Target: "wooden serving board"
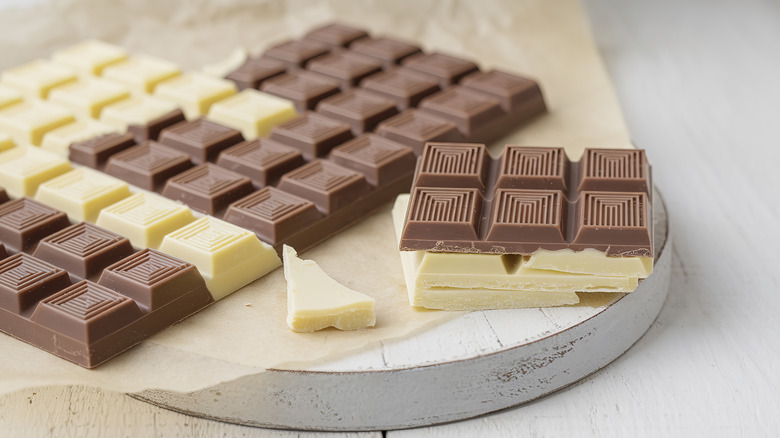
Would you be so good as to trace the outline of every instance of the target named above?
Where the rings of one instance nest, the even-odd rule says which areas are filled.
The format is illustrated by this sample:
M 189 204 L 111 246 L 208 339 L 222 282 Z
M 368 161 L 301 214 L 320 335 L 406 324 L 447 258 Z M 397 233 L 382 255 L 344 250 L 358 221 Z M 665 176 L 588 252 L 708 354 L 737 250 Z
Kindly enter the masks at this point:
M 634 344 L 649 328 L 660 312 L 668 292 L 672 255 L 666 208 L 659 193 L 654 191 L 655 263 L 653 274 L 641 282 L 637 290 L 627 295 L 591 294 L 581 299 L 589 305 L 541 309 L 498 310 L 473 312 L 424 332 L 403 339 L 383 343 L 369 350 L 305 370 L 270 370 L 186 394 L 157 390 L 148 390 L 131 396 L 155 405 L 192 415 L 233 423 L 275 428 L 337 431 L 360 430 L 388 430 L 430 425 L 473 417 L 531 401 L 576 382 L 610 363 Z

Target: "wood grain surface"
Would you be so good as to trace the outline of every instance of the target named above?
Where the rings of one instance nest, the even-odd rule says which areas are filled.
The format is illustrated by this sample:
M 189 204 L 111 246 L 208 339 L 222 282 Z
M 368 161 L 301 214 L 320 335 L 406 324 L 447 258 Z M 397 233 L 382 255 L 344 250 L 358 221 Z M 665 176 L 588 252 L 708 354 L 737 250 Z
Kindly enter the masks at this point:
M 670 296 L 656 324 L 631 350 L 606 368 L 573 386 L 525 406 L 476 419 L 441 426 L 386 433 L 390 438 L 494 436 L 742 436 L 780 436 L 780 258 L 780 172 L 776 171 L 780 156 L 780 80 L 780 3 L 771 0 L 721 1 L 629 1 L 587 0 L 585 4 L 597 42 L 613 79 L 635 144 L 646 149 L 654 167 L 654 177 L 669 206 L 678 264 L 674 269 Z M 271 431 L 208 421 L 162 410 L 121 395 L 87 387 L 30 389 L 0 397 L 0 436 L 180 436 L 307 437 L 321 434 Z M 334 436 L 379 437 L 381 432 Z

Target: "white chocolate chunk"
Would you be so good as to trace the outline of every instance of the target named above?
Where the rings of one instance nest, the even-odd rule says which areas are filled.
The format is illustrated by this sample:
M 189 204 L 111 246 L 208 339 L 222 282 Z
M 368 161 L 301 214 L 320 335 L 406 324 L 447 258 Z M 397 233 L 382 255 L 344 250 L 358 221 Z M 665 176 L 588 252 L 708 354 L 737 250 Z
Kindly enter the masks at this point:
M 57 128 L 75 121 L 72 112 L 60 106 L 36 99 L 13 105 L 0 110 L 0 130 L 11 136 L 16 144 L 31 144 L 37 146 L 41 144 L 44 134 Z
M 207 287 L 215 300 L 221 299 L 249 283 L 275 269 L 282 264 L 273 247 L 259 240 L 253 232 L 209 216 L 205 216 L 165 236 L 160 247 L 161 251 L 194 264 L 204 278 Z
M 159 249 L 165 235 L 174 231 L 190 223 L 195 220 L 190 209 L 184 205 L 158 195 L 146 193 L 137 193 L 101 210 L 97 220 L 97 225 L 127 237 L 135 247 Z
M 4 108 L 17 103 L 21 103 L 23 101 L 24 97 L 21 91 L 15 88 L 8 86 L 0 84 L 0 109 Z
M 49 96 L 49 101 L 71 109 L 78 118 L 99 118 L 102 109 L 108 105 L 130 97 L 130 93 L 127 87 L 121 84 L 111 81 L 95 78 L 91 78 L 67 84 L 52 90 Z
M 15 144 L 9 135 L 2 132 L 0 132 L 0 152 L 13 148 Z
M 127 130 L 128 126 L 133 124 L 144 125 L 155 119 L 171 112 L 178 108 L 174 103 L 161 99 L 149 96 L 140 96 L 124 100 L 108 106 L 104 108 L 100 120 L 102 122 L 115 127 L 118 131 L 123 132 Z
M 4 71 L 0 77 L 0 83 L 17 89 L 22 92 L 26 98 L 46 98 L 50 90 L 56 87 L 76 80 L 77 76 L 76 71 L 70 67 L 47 60 L 43 59 L 38 59 L 14 68 Z
M 134 94 L 139 95 L 152 93 L 157 85 L 161 82 L 176 76 L 182 73 L 180 69 L 175 63 L 165 60 L 148 56 L 136 55 L 108 66 L 103 71 L 103 77 L 126 85 Z
M 9 195 L 13 197 L 34 196 L 40 184 L 73 169 L 69 161 L 59 156 L 43 151 L 38 148 L 29 146 L 19 146 L 0 153 L 0 186 L 6 189 Z
M 608 257 L 604 252 L 593 249 L 586 249 L 578 252 L 570 250 L 560 250 L 556 251 L 540 250 L 531 255 L 525 265 L 529 268 L 558 271 L 572 273 L 585 273 L 608 276 L 621 276 L 639 278 L 645 278 L 651 274 L 653 269 L 653 257 Z
M 44 136 L 41 144 L 41 148 L 64 157 L 69 157 L 69 147 L 71 143 L 88 140 L 92 138 L 111 133 L 116 132 L 116 128 L 110 125 L 89 119 L 68 124 L 48 132 Z
M 275 96 L 252 89 L 246 89 L 233 96 L 212 105 L 207 118 L 211 120 L 241 131 L 246 140 L 268 136 L 272 128 L 296 117 L 297 113 L 292 102 Z
M 223 78 L 243 65 L 247 60 L 249 55 L 247 49 L 239 46 L 231 52 L 225 59 L 209 64 L 204 65 L 201 69 L 202 73 L 209 76 L 219 78 Z
M 129 196 L 130 192 L 127 184 L 120 180 L 87 168 L 78 168 L 61 175 L 40 185 L 34 199 L 66 212 L 72 221 L 82 221 L 95 222 L 101 209 Z
M 194 119 L 207 114 L 211 106 L 215 103 L 236 94 L 236 85 L 231 81 L 212 77 L 197 73 L 187 73 L 162 82 L 155 88 L 154 96 L 177 104 L 182 110 L 188 119 Z
M 287 322 L 289 329 L 298 332 L 311 332 L 328 327 L 334 327 L 341 330 L 354 330 L 374 326 L 376 321 L 375 312 L 375 299 L 350 289 L 340 284 L 330 277 L 313 260 L 301 260 L 293 248 L 286 245 L 283 247 L 284 273 L 287 284 L 288 311 Z
M 52 56 L 53 61 L 66 65 L 77 70 L 79 74 L 83 76 L 90 75 L 100 75 L 105 67 L 128 58 L 127 52 L 122 47 L 96 40 L 86 40 L 54 53 Z

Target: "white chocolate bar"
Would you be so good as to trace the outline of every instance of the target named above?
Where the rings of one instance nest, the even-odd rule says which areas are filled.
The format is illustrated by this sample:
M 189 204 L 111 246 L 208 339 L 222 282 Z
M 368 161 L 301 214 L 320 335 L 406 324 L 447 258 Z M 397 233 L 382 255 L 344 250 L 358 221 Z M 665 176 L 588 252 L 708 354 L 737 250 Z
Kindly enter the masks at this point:
M 195 219 L 190 209 L 184 205 L 158 195 L 146 193 L 137 193 L 105 208 L 100 211 L 97 221 L 97 225 L 127 237 L 134 246 L 142 248 L 147 247 L 158 250 L 165 235 L 174 231 L 194 221 Z
M 85 168 L 77 168 L 52 179 L 40 185 L 35 196 L 36 200 L 63 211 L 68 214 L 70 219 L 77 222 L 84 221 L 95 222 L 101 209 L 129 196 L 130 192 L 127 184 L 120 180 L 96 171 Z
M 207 114 L 211 106 L 215 103 L 236 94 L 236 85 L 231 81 L 212 77 L 197 73 L 185 73 L 185 74 L 172 78 L 161 83 L 155 88 L 154 96 L 172 102 L 180 107 L 188 119 L 194 119 Z
M 139 95 L 148 94 L 153 92 L 157 84 L 180 74 L 181 70 L 176 64 L 169 61 L 153 57 L 140 55 L 136 55 L 108 66 L 103 70 L 103 78 L 119 82 L 127 86 L 134 94 Z
M 77 70 L 82 77 L 90 75 L 100 75 L 105 67 L 126 59 L 128 56 L 127 52 L 121 47 L 100 41 L 96 40 L 86 40 L 77 44 L 56 52 L 52 56 L 52 60 L 58 63 L 66 65 Z
M 292 102 L 275 96 L 252 89 L 246 89 L 233 96 L 212 105 L 207 118 L 211 120 L 241 131 L 246 140 L 268 136 L 272 128 L 296 117 L 297 113 Z
M 47 60 L 43 59 L 38 59 L 17 67 L 4 71 L 0 77 L 0 83 L 18 89 L 27 98 L 46 98 L 50 90 L 56 87 L 76 80 L 78 76 L 75 70 L 70 67 Z
M 16 144 L 31 144 L 39 147 L 45 133 L 67 124 L 72 123 L 75 119 L 71 111 L 58 105 L 36 99 L 13 105 L 0 110 L 0 130 L 11 136 Z
M 0 153 L 0 187 L 4 187 L 11 197 L 30 197 L 34 196 L 40 184 L 71 170 L 72 166 L 68 160 L 56 155 L 31 146 L 19 146 Z
M 106 106 L 130 97 L 129 89 L 124 85 L 111 81 L 98 78 L 89 78 L 64 85 L 52 90 L 49 96 L 49 101 L 71 109 L 77 117 L 84 119 L 89 118 L 98 119 L 102 110 Z

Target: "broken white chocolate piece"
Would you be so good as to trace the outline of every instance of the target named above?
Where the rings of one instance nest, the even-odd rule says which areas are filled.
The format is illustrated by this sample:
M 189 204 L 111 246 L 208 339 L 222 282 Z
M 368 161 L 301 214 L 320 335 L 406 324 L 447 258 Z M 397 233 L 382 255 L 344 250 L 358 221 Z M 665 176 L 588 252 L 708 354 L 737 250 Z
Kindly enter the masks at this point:
M 287 284 L 288 311 L 287 322 L 289 329 L 298 332 L 313 332 L 328 327 L 334 327 L 341 330 L 354 330 L 374 326 L 376 321 L 375 312 L 375 299 L 345 287 L 330 277 L 313 260 L 301 260 L 291 246 L 283 245 L 284 273 Z

